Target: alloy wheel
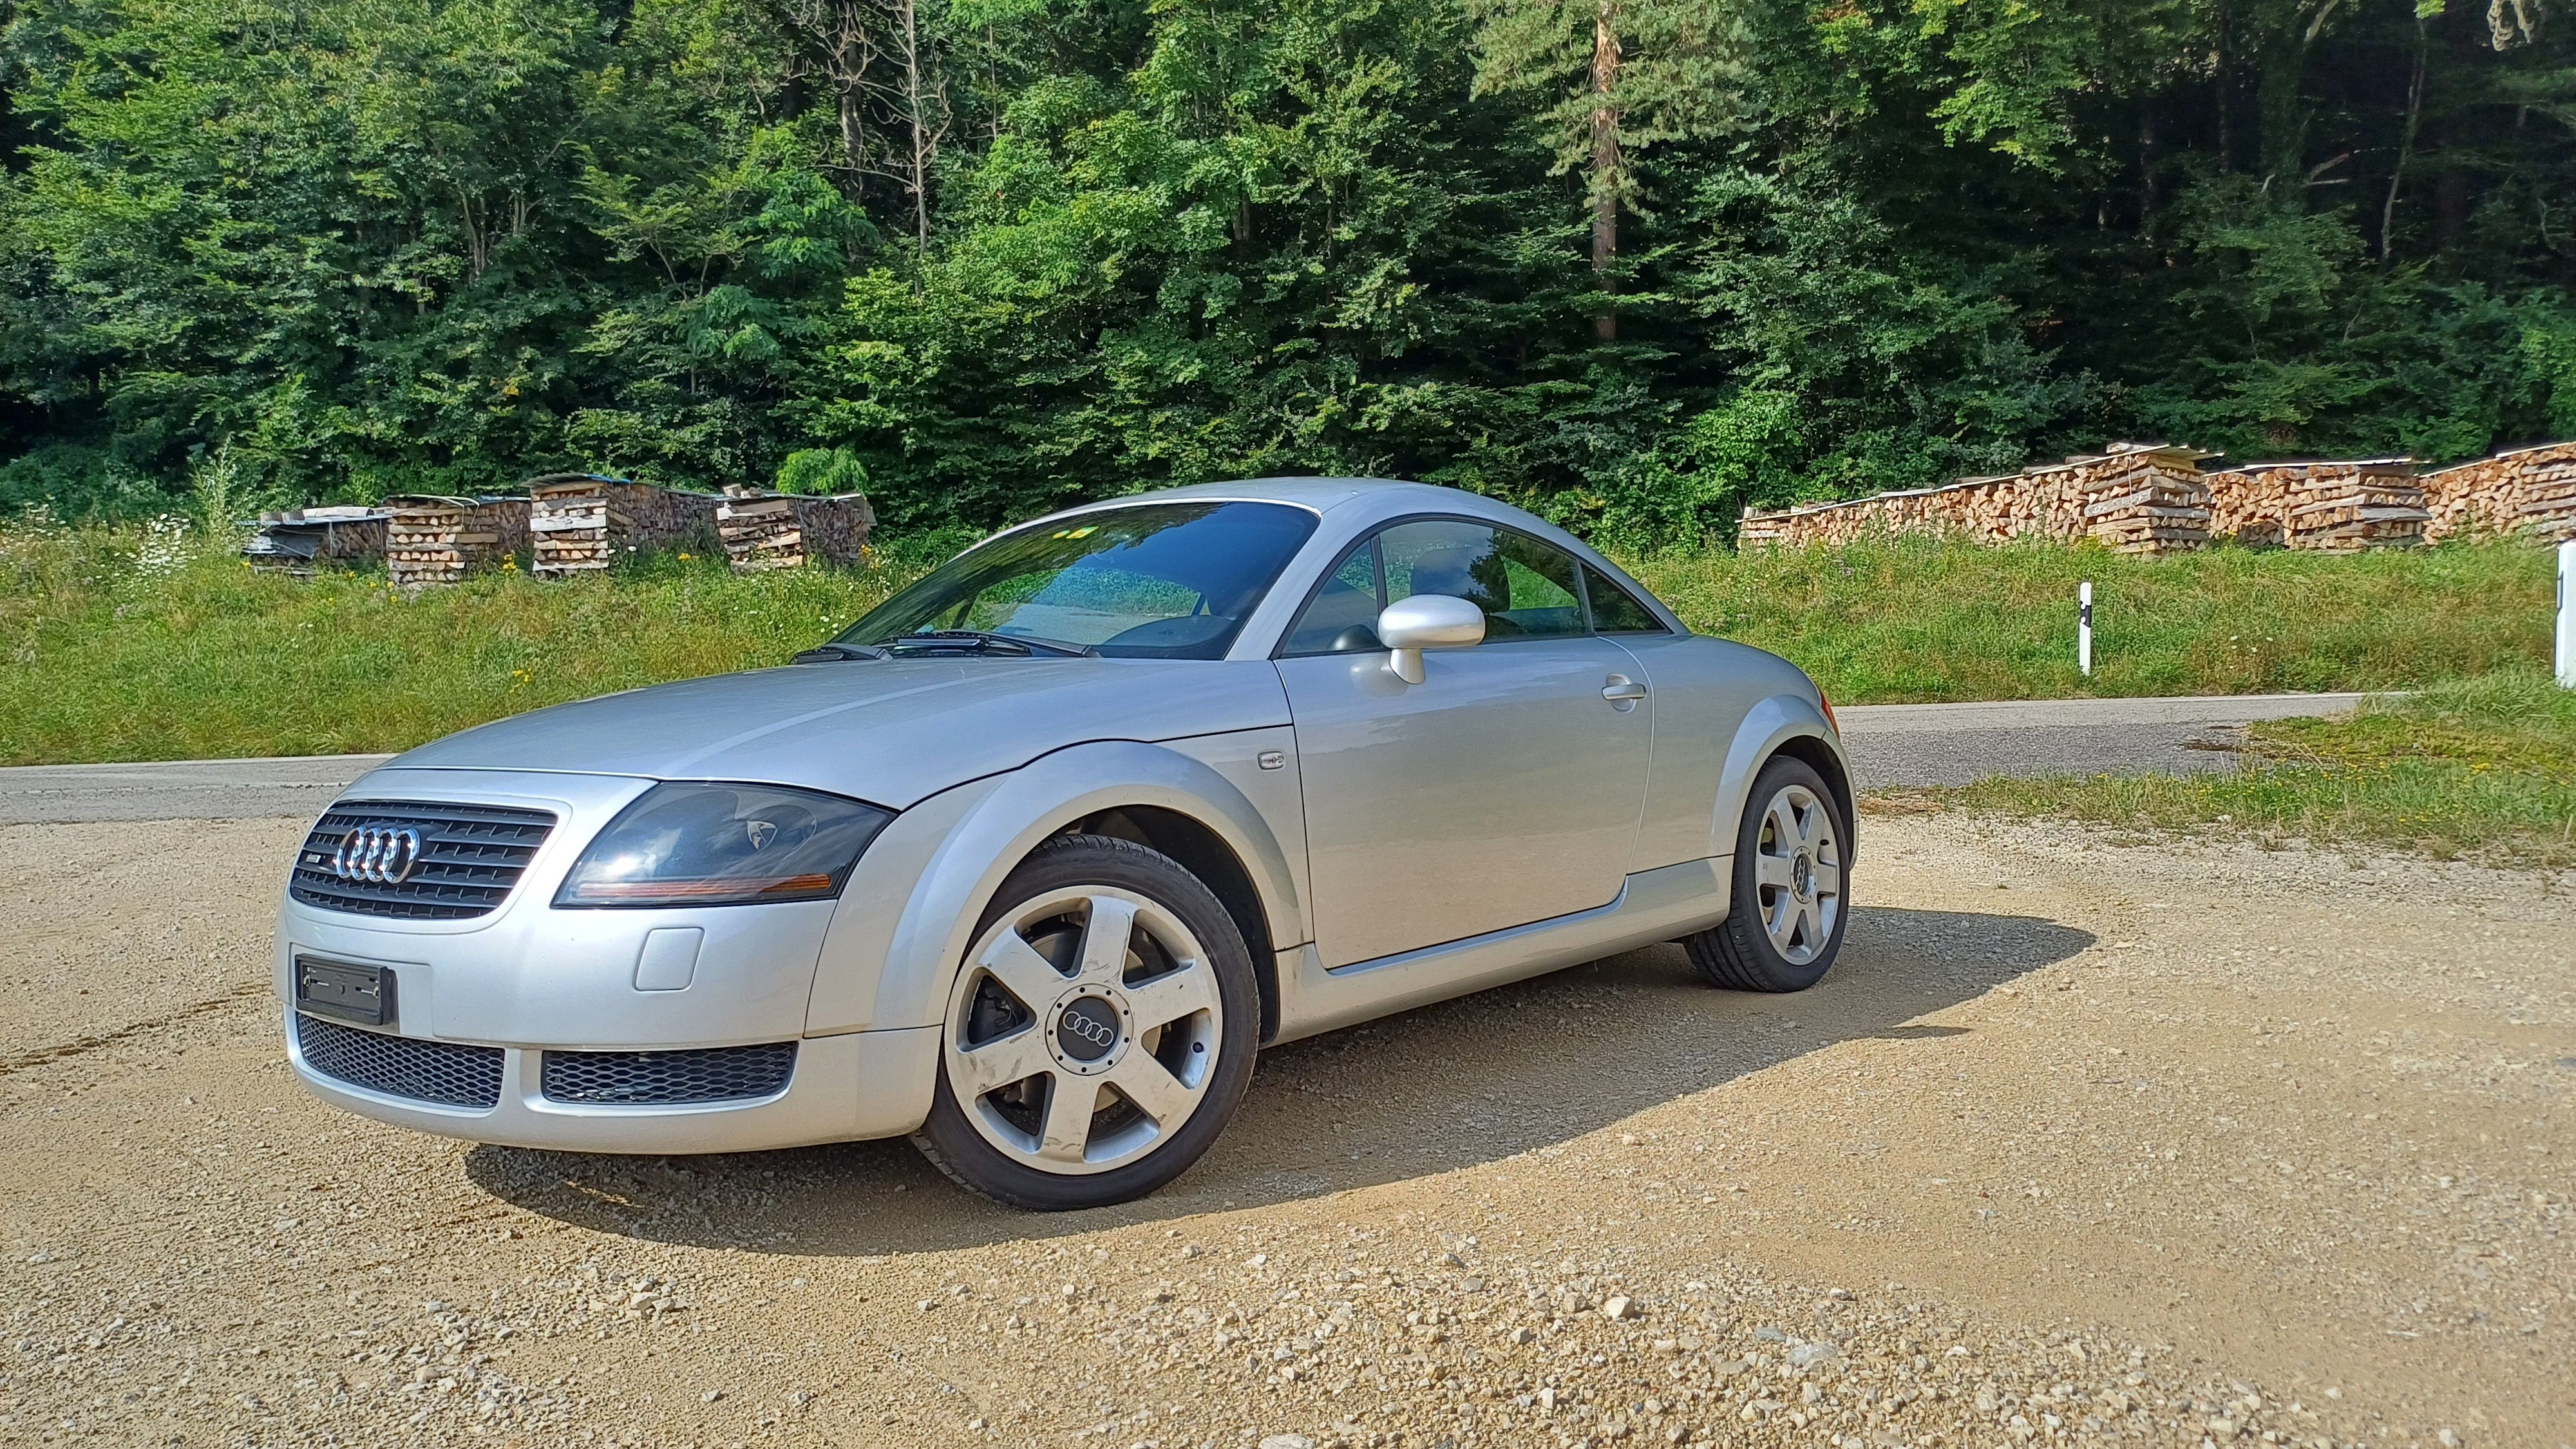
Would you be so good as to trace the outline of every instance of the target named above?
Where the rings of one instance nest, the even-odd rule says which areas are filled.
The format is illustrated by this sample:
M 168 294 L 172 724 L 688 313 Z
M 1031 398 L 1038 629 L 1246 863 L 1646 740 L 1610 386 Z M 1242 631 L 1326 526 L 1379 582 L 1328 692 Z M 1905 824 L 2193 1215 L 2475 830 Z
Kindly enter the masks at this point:
M 1765 806 L 1754 865 L 1758 912 L 1771 947 L 1787 962 L 1796 966 L 1811 963 L 1833 938 L 1842 902 L 1842 858 L 1829 802 L 1802 784 L 1791 784 L 1780 789 Z
M 1004 913 L 973 946 L 952 998 L 943 1057 L 949 1086 L 979 1135 L 1006 1156 L 1038 1171 L 1067 1175 L 1096 1174 L 1136 1160 L 1181 1128 L 1206 1098 L 1223 1038 L 1218 982 L 1201 944 L 1173 912 L 1143 895 L 1106 886 L 1079 886 L 1040 895 Z

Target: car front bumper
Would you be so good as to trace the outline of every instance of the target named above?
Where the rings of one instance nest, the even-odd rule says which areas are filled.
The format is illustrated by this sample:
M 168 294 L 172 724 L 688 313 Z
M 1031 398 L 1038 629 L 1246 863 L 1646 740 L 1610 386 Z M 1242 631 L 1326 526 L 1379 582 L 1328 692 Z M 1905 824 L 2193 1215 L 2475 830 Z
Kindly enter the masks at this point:
M 839 901 L 664 909 L 556 910 L 549 904 L 564 874 L 597 831 L 654 782 L 630 777 L 381 769 L 353 786 L 341 803 L 384 801 L 513 806 L 551 811 L 558 821 L 503 904 L 486 915 L 455 921 L 398 920 L 320 908 L 287 896 L 278 913 L 273 970 L 292 1068 L 314 1095 L 362 1116 L 431 1133 L 496 1144 L 592 1152 L 687 1153 L 757 1150 L 904 1134 L 923 1120 L 937 1069 L 937 1028 L 850 1029 L 867 1023 L 813 1024 L 808 1011 Z M 327 1070 L 310 1059 L 299 1027 L 295 981 L 299 959 L 374 969 L 392 978 L 393 1019 L 350 1022 L 323 1011 L 315 1019 L 389 1040 L 361 1040 L 366 1056 L 472 1055 L 487 1069 L 498 1054 L 498 1092 L 469 1107 L 384 1088 L 385 1076 Z M 642 1103 L 559 1100 L 546 1094 L 544 1054 L 707 1052 L 795 1043 L 795 1060 L 783 1087 L 756 1097 Z M 676 972 L 665 945 L 675 936 L 690 944 Z
M 290 1063 L 313 1095 L 356 1114 L 417 1131 L 497 1145 L 601 1153 L 683 1154 L 765 1150 L 904 1134 L 920 1122 L 917 1085 L 936 1071 L 937 1029 L 869 1031 L 800 1040 L 785 1090 L 748 1100 L 640 1105 L 563 1102 L 546 1097 L 542 1080 L 542 1048 L 475 1043 L 500 1050 L 498 1100 L 489 1108 L 449 1106 L 362 1087 L 324 1072 L 309 1061 L 291 1011 L 285 1023 Z

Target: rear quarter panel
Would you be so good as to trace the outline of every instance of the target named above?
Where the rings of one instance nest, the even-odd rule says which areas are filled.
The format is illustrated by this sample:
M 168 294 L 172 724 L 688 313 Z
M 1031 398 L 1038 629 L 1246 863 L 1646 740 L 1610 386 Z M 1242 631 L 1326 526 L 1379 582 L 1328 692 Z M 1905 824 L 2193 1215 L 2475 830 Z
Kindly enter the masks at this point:
M 1823 717 L 1816 688 L 1798 668 L 1773 654 L 1729 641 L 1695 636 L 1621 636 L 1616 640 L 1637 658 L 1653 694 L 1653 759 L 1632 873 L 1711 856 L 1730 855 L 1752 778 L 1784 741 L 1801 736 L 1816 738 L 1840 758 L 1841 742 Z

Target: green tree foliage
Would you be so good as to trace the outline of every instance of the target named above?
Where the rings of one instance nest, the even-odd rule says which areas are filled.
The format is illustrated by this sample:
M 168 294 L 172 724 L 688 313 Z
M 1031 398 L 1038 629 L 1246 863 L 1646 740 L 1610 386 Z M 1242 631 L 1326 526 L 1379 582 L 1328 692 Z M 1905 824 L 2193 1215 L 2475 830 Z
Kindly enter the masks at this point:
M 1628 546 L 1725 536 L 1743 506 L 1925 484 L 2134 436 L 2260 455 L 2403 452 L 2439 462 L 2576 430 L 2576 13 L 2535 0 L 1495 0 L 0 0 L 0 507 L 43 501 L 64 514 L 168 509 L 216 459 L 247 503 L 483 489 L 566 466 L 676 483 L 865 487 L 897 529 L 979 528 L 1077 499 L 1213 477 L 1330 470 L 1428 478 L 1503 496 Z

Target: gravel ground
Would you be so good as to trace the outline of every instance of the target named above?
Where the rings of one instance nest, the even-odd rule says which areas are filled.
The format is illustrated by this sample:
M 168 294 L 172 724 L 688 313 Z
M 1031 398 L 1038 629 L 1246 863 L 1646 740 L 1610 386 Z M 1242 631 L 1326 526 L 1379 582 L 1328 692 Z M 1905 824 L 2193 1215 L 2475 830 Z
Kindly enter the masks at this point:
M 1245 1110 L 1211 1158 L 1161 1196 L 1120 1210 L 1035 1218 L 966 1199 L 899 1143 L 708 1159 L 589 1158 L 446 1143 L 332 1113 L 295 1088 L 261 984 L 269 903 L 302 822 L 0 827 L 0 978 L 12 986 L 1 1086 L 0 1441 L 213 1444 L 1000 1444 L 1206 1446 L 1674 1444 L 2009 1446 L 2021 1443 L 2563 1445 L 2576 1436 L 2576 1258 L 2566 1242 L 2576 1062 L 2576 916 L 2566 880 L 2409 861 L 2180 842 L 2147 847 L 2062 827 L 1886 815 L 1869 820 L 1845 962 L 1813 993 L 1764 999 L 1693 986 L 1672 947 L 1640 952 L 1267 1054 Z M 216 845 L 183 880 L 144 866 L 178 830 Z

